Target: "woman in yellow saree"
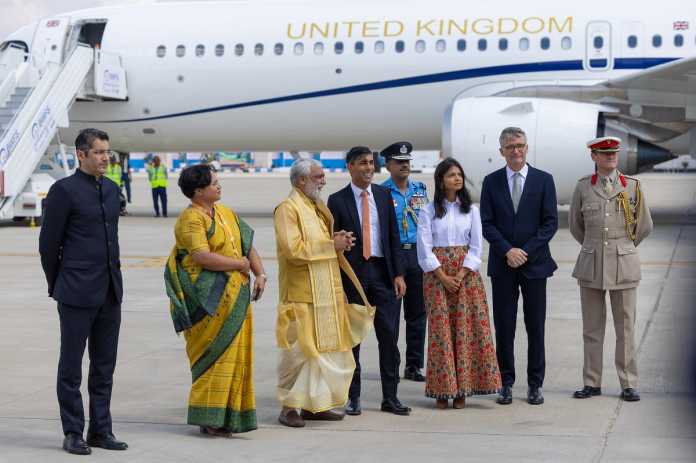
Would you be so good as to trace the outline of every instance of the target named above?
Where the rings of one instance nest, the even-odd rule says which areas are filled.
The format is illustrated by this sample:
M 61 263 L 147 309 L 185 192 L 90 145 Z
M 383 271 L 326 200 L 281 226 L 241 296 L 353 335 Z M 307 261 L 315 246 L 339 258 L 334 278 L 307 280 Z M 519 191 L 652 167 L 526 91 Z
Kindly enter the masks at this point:
M 184 195 L 191 199 L 191 204 L 178 218 L 175 228 L 176 243 L 168 260 L 165 272 L 165 285 L 170 301 L 170 310 L 176 333 L 183 331 L 192 374 L 192 386 L 189 397 L 188 424 L 198 425 L 203 433 L 221 436 L 257 429 L 253 383 L 252 322 L 251 301 L 258 299 L 264 290 L 266 279 L 260 257 L 252 245 L 253 230 L 233 212 L 217 202 L 221 196 L 221 188 L 216 175 L 208 165 L 195 165 L 182 170 L 178 183 Z M 254 289 L 250 290 L 249 269 L 255 273 Z

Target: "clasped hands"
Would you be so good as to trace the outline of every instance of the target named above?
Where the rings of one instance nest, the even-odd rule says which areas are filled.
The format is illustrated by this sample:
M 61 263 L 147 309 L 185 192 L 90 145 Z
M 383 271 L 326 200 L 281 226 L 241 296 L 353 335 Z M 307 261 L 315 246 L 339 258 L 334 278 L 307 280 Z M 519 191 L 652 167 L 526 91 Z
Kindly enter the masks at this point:
M 450 276 L 445 273 L 440 266 L 435 272 L 437 277 L 440 281 L 444 287 L 447 292 L 453 293 L 457 293 L 460 288 L 465 276 L 471 271 L 469 268 L 463 267 L 462 268 L 457 275 Z
M 353 232 L 348 232 L 344 230 L 340 230 L 342 231 L 334 232 L 333 236 L 334 246 L 337 251 L 349 251 L 354 245 L 356 239 L 353 234 Z
M 528 258 L 528 254 L 523 250 L 519 248 L 511 248 L 506 254 L 507 264 L 513 268 L 517 268 L 523 265 L 527 262 Z

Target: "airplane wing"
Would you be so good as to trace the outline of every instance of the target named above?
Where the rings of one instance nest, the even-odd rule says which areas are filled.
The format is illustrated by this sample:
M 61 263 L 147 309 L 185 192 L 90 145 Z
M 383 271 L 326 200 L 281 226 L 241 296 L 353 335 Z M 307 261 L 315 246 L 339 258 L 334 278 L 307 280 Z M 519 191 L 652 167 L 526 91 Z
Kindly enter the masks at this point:
M 638 90 L 675 93 L 679 93 L 691 96 L 696 98 L 696 57 L 689 57 L 680 59 L 651 68 L 647 70 L 637 72 L 618 78 L 609 80 L 604 84 L 608 87 L 619 88 L 627 90 Z

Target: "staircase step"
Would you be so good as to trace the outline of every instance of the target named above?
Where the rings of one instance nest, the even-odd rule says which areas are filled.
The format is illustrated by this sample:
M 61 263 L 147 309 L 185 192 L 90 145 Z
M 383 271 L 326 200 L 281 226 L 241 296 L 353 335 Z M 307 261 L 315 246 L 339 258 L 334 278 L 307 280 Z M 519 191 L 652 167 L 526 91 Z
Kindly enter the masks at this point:
M 4 108 L 0 109 L 0 117 L 7 116 L 7 115 L 11 116 L 15 114 L 16 113 L 16 109 L 12 108 Z
M 14 93 L 12 94 L 17 95 L 23 95 L 25 96 L 31 92 L 32 88 L 33 87 L 16 87 Z

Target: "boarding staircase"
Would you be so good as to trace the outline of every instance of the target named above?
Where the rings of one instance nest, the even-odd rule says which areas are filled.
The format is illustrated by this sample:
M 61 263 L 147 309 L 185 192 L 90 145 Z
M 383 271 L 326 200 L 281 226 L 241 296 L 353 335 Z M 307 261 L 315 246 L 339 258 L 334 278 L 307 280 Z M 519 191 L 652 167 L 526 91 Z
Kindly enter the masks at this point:
M 41 215 L 41 201 L 47 190 L 44 185 L 54 181 L 50 175 L 36 171 L 48 147 L 57 136 L 58 129 L 69 125 L 68 112 L 83 87 L 93 65 L 97 51 L 86 45 L 78 44 L 62 63 L 49 62 L 39 70 L 25 52 L 20 50 L 4 50 L 0 67 L 0 220 L 18 217 L 37 217 Z M 22 53 L 21 60 L 16 57 Z

